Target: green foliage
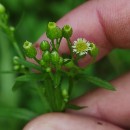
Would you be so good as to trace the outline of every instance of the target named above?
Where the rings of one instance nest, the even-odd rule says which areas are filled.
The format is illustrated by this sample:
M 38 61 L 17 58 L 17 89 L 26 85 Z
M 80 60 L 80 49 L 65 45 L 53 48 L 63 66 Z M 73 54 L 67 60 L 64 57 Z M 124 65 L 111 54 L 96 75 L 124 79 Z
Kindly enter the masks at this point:
M 17 130 L 22 129 L 27 122 L 26 121 L 36 116 L 35 112 L 31 112 L 27 110 L 35 111 L 38 113 L 45 113 L 46 111 L 50 112 L 51 111 L 48 104 L 47 104 L 46 100 L 41 93 L 41 90 L 44 91 L 44 88 L 40 87 L 41 83 L 38 88 L 34 82 L 27 83 L 31 78 L 23 77 L 24 81 L 17 81 L 14 88 L 16 89 L 23 85 L 19 91 L 12 93 L 11 88 L 14 83 L 15 77 L 17 77 L 16 73 L 9 73 L 13 71 L 12 62 L 12 55 L 16 55 L 16 52 L 12 46 L 12 44 L 5 34 L 1 28 L 0 30 L 0 97 L 1 95 L 0 104 L 0 113 L 4 118 L 1 117 L 0 122 L 0 129 L 5 130 Z M 38 1 L 30 0 L 1 0 L 1 3 L 5 6 L 10 18 L 9 23 L 14 26 L 16 26 L 14 32 L 19 45 L 22 47 L 22 43 L 27 39 L 34 42 L 38 39 L 40 35 L 42 35 L 46 28 L 48 21 L 56 21 L 65 14 L 77 6 L 86 1 L 87 0 L 75 0 L 75 2 L 70 0 L 63 1 L 59 0 L 54 1 L 52 0 L 49 1 L 45 0 L 36 0 Z M 112 52 L 107 56 L 97 63 L 89 67 L 84 71 L 87 75 L 91 75 L 98 76 L 106 80 L 110 80 L 129 70 L 130 68 L 130 62 L 129 58 L 130 52 L 129 50 L 121 50 L 119 49 Z M 75 89 L 73 89 L 70 98 L 76 98 L 93 89 L 94 87 L 93 85 L 85 82 L 82 79 L 80 83 L 74 82 Z M 25 67 L 41 71 L 40 67 L 34 64 L 20 59 L 18 63 L 26 65 Z M 66 55 L 66 59 L 63 64 L 67 66 L 70 61 Z M 36 88 L 31 90 L 33 91 L 29 91 L 30 86 Z M 15 109 L 19 107 L 25 108 L 23 113 L 23 109 Z M 63 84 L 63 86 L 67 86 L 66 80 Z M 38 91 L 40 96 L 35 95 Z M 42 107 L 43 103 L 47 108 Z M 14 114 L 16 110 L 16 115 Z M 42 99 L 42 103 L 40 99 Z M 16 118 L 20 120 L 16 120 Z M 5 121 L 7 125 L 5 125 Z M 56 95 L 57 91 L 55 94 Z
M 37 116 L 37 114 L 28 110 L 20 108 L 21 109 L 15 108 L 1 107 L 0 108 L 0 117 L 13 118 L 21 119 L 24 120 L 28 121 Z
M 83 77 L 85 79 L 89 82 L 90 82 L 96 85 L 96 86 L 104 88 L 109 90 L 113 90 L 114 91 L 115 90 L 114 86 L 113 86 L 109 83 L 108 82 L 97 77 L 89 76 L 85 74 Z

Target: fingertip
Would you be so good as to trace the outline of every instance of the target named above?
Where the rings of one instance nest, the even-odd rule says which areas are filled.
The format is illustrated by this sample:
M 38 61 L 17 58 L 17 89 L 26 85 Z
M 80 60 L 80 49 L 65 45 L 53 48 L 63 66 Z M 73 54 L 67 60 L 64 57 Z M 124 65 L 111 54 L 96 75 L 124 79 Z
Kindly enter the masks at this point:
M 105 122 L 101 120 L 89 117 L 83 117 L 75 115 L 62 113 L 52 113 L 50 114 L 46 114 L 39 117 L 31 121 L 31 122 L 27 124 L 23 130 L 87 130 L 85 129 L 94 130 L 124 130 L 120 128 L 111 124 Z

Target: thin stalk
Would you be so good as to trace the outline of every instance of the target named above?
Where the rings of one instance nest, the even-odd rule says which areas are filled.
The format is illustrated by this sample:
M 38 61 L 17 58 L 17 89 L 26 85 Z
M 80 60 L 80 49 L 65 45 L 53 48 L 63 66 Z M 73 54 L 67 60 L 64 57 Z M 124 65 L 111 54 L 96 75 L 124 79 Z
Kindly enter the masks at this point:
M 62 38 L 62 36 L 60 39 L 56 39 L 56 48 L 58 51 Z
M 67 42 L 70 52 L 71 57 L 73 57 L 73 51 L 71 46 L 71 42 L 70 39 L 66 39 L 67 41 Z
M 10 27 L 9 29 L 8 25 L 0 23 L 0 25 L 5 31 L 7 35 L 7 36 L 13 45 L 20 58 L 24 59 L 24 57 L 19 47 L 17 42 L 16 41 L 14 37 L 14 33 L 10 31 Z
M 16 40 L 12 41 L 12 43 L 14 47 L 20 58 L 24 59 L 24 57 L 16 41 L 14 41 Z
M 35 57 L 33 58 L 39 65 L 39 60 Z
M 56 50 L 54 42 L 54 40 L 51 40 L 51 44 L 53 49 Z

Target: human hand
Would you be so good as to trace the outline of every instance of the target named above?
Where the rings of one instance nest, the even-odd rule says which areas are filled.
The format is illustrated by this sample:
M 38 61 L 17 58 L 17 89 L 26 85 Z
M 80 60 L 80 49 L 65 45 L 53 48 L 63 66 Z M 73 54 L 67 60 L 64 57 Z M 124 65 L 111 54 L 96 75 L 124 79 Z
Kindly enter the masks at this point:
M 24 129 L 25 130 L 84 130 L 122 130 L 126 128 L 130 128 L 130 102 L 129 104 L 130 96 L 130 80 L 129 82 L 130 77 L 130 73 L 128 73 L 115 80 L 111 83 L 116 87 L 116 91 L 112 92 L 107 90 L 99 89 L 96 90 L 74 101 L 76 105 L 77 104 L 83 106 L 85 105 L 89 107 L 78 111 L 69 111 L 65 114 L 61 113 L 54 113 L 43 115 L 35 119 L 28 124 Z M 130 0 L 92 0 L 77 8 L 65 16 L 57 22 L 58 26 L 63 26 L 64 24 L 68 24 L 72 26 L 74 31 L 74 35 L 72 37 L 72 41 L 80 37 L 83 37 L 90 41 L 96 43 L 100 50 L 100 53 L 97 59 L 100 59 L 107 54 L 112 50 L 116 48 L 123 48 L 127 49 L 130 48 Z M 80 63 L 81 66 L 83 66 L 90 62 L 91 59 L 85 57 Z M 63 42 L 60 48 L 60 52 L 66 51 L 67 52 L 68 50 L 66 46 Z M 38 41 L 39 44 L 46 36 L 42 36 Z

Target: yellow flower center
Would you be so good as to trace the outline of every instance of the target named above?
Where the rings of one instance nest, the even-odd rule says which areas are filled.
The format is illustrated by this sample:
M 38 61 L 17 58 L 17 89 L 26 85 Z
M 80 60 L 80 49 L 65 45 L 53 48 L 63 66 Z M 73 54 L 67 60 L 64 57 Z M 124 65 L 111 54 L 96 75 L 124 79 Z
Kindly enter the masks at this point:
M 88 47 L 86 43 L 84 42 L 79 42 L 76 44 L 76 48 L 77 52 L 82 52 L 86 51 L 86 50 Z

